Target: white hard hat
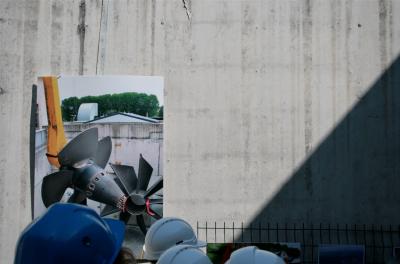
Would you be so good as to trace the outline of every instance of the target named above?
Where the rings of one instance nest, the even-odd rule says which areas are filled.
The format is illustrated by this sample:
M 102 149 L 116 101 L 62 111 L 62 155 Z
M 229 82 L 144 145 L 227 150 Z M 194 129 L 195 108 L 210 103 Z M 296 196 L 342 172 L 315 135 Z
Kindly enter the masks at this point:
M 188 245 L 180 245 L 171 247 L 162 254 L 156 264 L 183 264 L 181 263 L 188 264 L 212 264 L 209 258 L 199 249 L 195 247 Z
M 268 251 L 261 250 L 254 246 L 248 246 L 250 247 L 245 247 L 235 251 L 231 254 L 230 259 L 224 264 L 280 264 L 284 264 L 284 261 L 279 257 L 275 254 L 272 253 Z
M 163 252 L 172 247 L 176 245 L 190 245 L 196 247 L 205 247 L 207 243 L 198 240 L 191 226 L 185 221 L 179 218 L 167 217 L 168 218 L 163 218 L 155 222 L 149 229 L 147 233 L 145 238 L 145 242 L 143 248 L 144 254 L 144 258 L 150 260 L 156 260 L 160 257 Z

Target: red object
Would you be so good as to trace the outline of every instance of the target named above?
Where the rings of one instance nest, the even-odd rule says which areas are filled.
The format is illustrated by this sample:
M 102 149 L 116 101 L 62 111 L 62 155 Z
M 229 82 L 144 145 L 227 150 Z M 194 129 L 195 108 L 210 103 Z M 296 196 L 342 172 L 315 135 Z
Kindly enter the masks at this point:
M 146 201 L 146 210 L 147 214 L 152 215 L 150 216 L 154 216 L 155 215 L 154 211 L 153 213 L 150 207 L 150 201 L 148 198 Z

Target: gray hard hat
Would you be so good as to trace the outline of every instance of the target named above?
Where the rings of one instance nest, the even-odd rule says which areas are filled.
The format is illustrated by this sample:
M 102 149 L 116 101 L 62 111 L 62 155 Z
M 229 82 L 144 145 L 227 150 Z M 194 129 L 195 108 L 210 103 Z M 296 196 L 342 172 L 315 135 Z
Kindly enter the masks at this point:
M 203 251 L 195 247 L 188 245 L 177 245 L 179 246 L 174 246 L 165 251 L 161 256 L 157 262 L 157 264 L 183 264 L 181 263 L 190 264 L 213 264 Z
M 191 226 L 185 221 L 181 219 L 172 217 L 167 217 L 159 220 L 154 223 L 149 229 L 147 233 L 145 238 L 145 242 L 143 248 L 144 254 L 144 258 L 150 260 L 156 260 L 160 257 L 163 252 L 172 247 L 178 245 L 190 245 L 196 247 L 205 247 L 207 243 L 198 240 Z
M 284 264 L 284 262 L 280 257 L 273 253 L 268 251 L 258 249 L 257 247 L 253 246 L 248 246 L 250 247 L 245 247 L 237 250 L 232 253 L 229 260 L 224 264 Z

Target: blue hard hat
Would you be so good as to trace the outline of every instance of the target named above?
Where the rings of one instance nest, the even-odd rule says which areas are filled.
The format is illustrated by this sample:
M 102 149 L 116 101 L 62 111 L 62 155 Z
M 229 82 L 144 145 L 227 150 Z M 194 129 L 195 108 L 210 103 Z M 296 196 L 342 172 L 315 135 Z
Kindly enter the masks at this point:
M 37 263 L 45 264 L 56 263 L 97 263 L 106 264 L 113 263 L 119 252 L 124 238 L 125 226 L 123 222 L 117 220 L 101 218 L 94 210 L 86 206 L 74 204 L 66 204 L 58 203 L 51 206 L 44 215 L 35 220 L 29 225 L 25 229 L 22 233 L 17 244 L 15 260 L 14 264 Z

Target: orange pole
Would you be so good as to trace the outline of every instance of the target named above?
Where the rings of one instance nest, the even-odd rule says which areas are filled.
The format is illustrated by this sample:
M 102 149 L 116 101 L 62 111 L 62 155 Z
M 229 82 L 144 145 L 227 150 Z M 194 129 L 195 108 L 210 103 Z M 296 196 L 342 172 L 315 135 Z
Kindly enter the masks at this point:
M 61 149 L 65 146 L 66 142 L 62 118 L 58 85 L 57 77 L 51 76 L 45 76 L 47 77 L 42 77 L 44 86 L 45 97 L 46 101 L 46 105 L 48 120 L 48 127 L 47 156 L 49 163 L 57 167 L 61 167 L 58 161 L 58 154 Z

